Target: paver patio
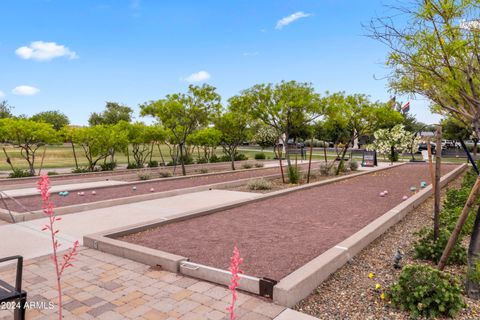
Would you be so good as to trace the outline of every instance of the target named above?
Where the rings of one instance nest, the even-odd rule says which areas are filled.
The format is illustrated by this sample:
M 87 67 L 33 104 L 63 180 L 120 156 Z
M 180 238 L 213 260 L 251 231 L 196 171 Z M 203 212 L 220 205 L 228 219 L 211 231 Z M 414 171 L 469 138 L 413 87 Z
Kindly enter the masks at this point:
M 154 319 L 158 320 L 173 319 L 214 320 L 226 319 L 226 308 L 231 298 L 227 288 L 160 270 L 153 269 L 149 266 L 87 248 L 81 248 L 72 268 L 66 270 L 63 277 L 64 301 L 64 319 Z M 28 291 L 28 303 L 39 302 L 48 307 L 48 302 L 56 302 L 56 289 L 53 265 L 49 256 L 25 261 L 23 287 Z M 241 320 L 261 320 L 274 319 L 281 314 L 280 319 L 302 319 L 304 315 L 289 310 L 261 298 L 239 293 L 236 312 Z M 58 319 L 56 304 L 52 310 L 48 308 L 27 310 L 27 319 Z M 14 276 L 14 265 L 0 267 L 0 278 L 11 281 Z M 8 310 L 0 310 L 0 320 L 12 320 L 12 312 Z M 306 315 L 304 319 L 316 319 Z

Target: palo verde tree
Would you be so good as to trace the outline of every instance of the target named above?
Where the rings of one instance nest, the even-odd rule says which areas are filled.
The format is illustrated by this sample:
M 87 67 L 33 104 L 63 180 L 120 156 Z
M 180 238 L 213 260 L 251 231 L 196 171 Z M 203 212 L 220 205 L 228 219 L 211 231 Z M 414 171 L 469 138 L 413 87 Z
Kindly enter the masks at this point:
M 403 118 L 400 113 L 391 108 L 388 104 L 377 102 L 371 102 L 367 95 L 359 94 L 347 95 L 343 92 L 338 92 L 325 97 L 327 118 L 326 123 L 327 128 L 332 126 L 339 134 L 339 138 L 345 139 L 343 148 L 339 156 L 340 160 L 336 174 L 338 175 L 343 165 L 344 158 L 349 147 L 359 136 L 367 134 L 372 134 L 376 129 L 393 127 L 395 125 L 402 122 Z
M 13 117 L 12 111 L 13 107 L 12 106 L 8 104 L 7 100 L 3 100 L 1 101 L 0 102 L 0 119 Z
M 188 140 L 189 144 L 196 146 L 198 154 L 198 160 L 201 162 L 210 162 L 211 158 L 215 153 L 216 148 L 220 145 L 221 141 L 222 132 L 216 128 L 212 127 L 207 127 L 195 131 Z M 201 148 L 202 152 L 199 152 Z
M 95 112 L 91 114 L 88 121 L 89 121 L 90 126 L 101 125 L 113 125 L 118 123 L 121 121 L 131 122 L 132 120 L 133 109 L 127 106 L 114 102 L 106 102 L 105 110 L 99 114 Z
M 30 175 L 35 175 L 35 167 L 36 153 L 40 147 L 45 146 L 50 143 L 54 143 L 58 141 L 58 137 L 56 132 L 50 124 L 37 122 L 25 119 L 5 118 L 0 120 L 0 141 L 4 141 L 12 145 L 16 148 L 20 148 L 20 155 L 27 161 Z M 4 149 L 5 156 L 7 161 L 14 171 L 14 168 L 9 157 Z
M 51 124 L 55 130 L 59 131 L 61 129 L 65 126 L 69 125 L 70 122 L 68 117 L 63 113 L 57 110 L 53 110 L 55 111 L 46 111 L 38 113 L 34 115 L 30 118 L 31 120 L 39 122 L 43 122 Z
M 232 170 L 235 170 L 235 159 L 237 155 L 237 150 L 243 141 L 249 140 L 251 136 L 251 132 L 249 129 L 249 116 L 243 112 L 232 111 L 232 108 L 228 108 L 230 109 L 215 119 L 215 128 L 221 132 L 220 139 L 220 143 L 225 154 L 230 158 Z M 238 103 L 242 103 L 242 100 L 235 97 L 233 97 L 229 101 L 231 107 Z
M 78 145 L 80 145 L 88 162 L 88 171 L 95 171 L 98 163 L 100 160 L 106 161 L 107 157 L 111 156 L 112 151 L 124 151 L 128 143 L 128 132 L 117 126 L 95 125 L 97 126 L 78 128 L 72 132 L 72 141 Z
M 391 71 L 388 75 L 390 85 L 393 90 L 399 93 L 424 96 L 428 98 L 434 106 L 433 110 L 442 114 L 448 114 L 472 128 L 475 135 L 479 138 L 480 128 L 480 26 L 478 19 L 480 12 L 480 2 L 476 0 L 416 0 L 408 7 L 396 8 L 390 17 L 373 19 L 370 24 L 371 36 L 386 45 L 391 50 L 386 63 Z M 468 258 L 469 268 L 473 268 L 480 255 L 480 219 L 477 215 L 470 243 Z M 440 269 L 444 268 L 446 259 L 463 225 L 460 220 L 452 233 L 452 237 L 439 264 Z M 480 286 L 467 279 L 467 291 L 469 296 L 479 298 L 480 294 Z M 478 188 L 474 187 L 467 204 L 474 203 L 478 195 Z M 469 211 L 466 204 L 461 216 L 468 215 Z M 407 20 L 397 21 L 400 16 L 407 17 Z M 479 177 L 476 186 L 480 184 Z
M 130 124 L 124 121 L 120 121 L 116 126 L 123 128 L 127 132 L 128 142 L 131 147 L 134 164 L 136 168 L 140 168 L 144 167 L 145 162 L 149 159 L 153 150 L 152 144 L 156 139 L 154 130 L 156 129 L 139 122 L 132 124 Z M 128 144 L 126 150 L 127 158 L 130 165 L 130 154 Z
M 284 146 L 287 145 L 292 133 L 297 129 L 308 124 L 320 116 L 323 111 L 322 99 L 315 91 L 312 85 L 308 83 L 299 83 L 295 81 L 283 82 L 275 85 L 271 84 L 259 84 L 241 92 L 240 96 L 234 97 L 242 103 L 236 103 L 234 109 L 243 112 L 251 114 L 253 118 L 257 119 L 274 129 Z M 291 163 L 288 148 L 288 146 L 285 154 L 290 171 Z
M 190 85 L 187 93 L 181 93 L 169 94 L 163 99 L 146 103 L 140 106 L 142 116 L 149 115 L 155 117 L 171 137 L 173 141 L 178 144 L 183 175 L 186 175 L 185 164 L 185 148 L 188 137 L 196 130 L 209 124 L 212 118 L 219 113 L 221 106 L 221 100 L 220 96 L 216 91 L 216 87 L 205 84 L 201 86 L 196 86 Z

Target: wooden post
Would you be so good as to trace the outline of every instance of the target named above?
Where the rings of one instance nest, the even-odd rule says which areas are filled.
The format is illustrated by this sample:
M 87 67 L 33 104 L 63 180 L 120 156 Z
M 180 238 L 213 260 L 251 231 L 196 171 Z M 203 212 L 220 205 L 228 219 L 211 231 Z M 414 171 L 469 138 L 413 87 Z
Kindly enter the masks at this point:
M 451 235 L 438 264 L 438 269 L 443 270 L 460 233 L 471 210 L 471 209 L 475 203 L 479 193 L 480 187 L 480 175 L 476 180 L 476 181 L 470 193 L 467 201 L 458 219 L 455 227 Z
M 310 180 L 311 166 L 312 159 L 313 147 L 313 138 L 311 139 L 310 148 L 309 161 L 307 177 L 307 184 L 308 184 Z
M 442 138 L 442 128 L 439 124 L 436 128 L 436 143 L 435 166 L 435 179 L 432 183 L 434 187 L 434 240 L 435 242 L 438 238 L 440 226 L 440 194 L 441 188 L 440 184 L 441 170 L 441 166 L 442 150 L 441 146 Z
M 429 137 L 427 139 L 427 148 L 428 156 L 429 170 L 431 178 L 433 189 L 435 186 L 435 179 L 433 167 L 432 156 L 432 152 L 430 143 L 431 141 Z

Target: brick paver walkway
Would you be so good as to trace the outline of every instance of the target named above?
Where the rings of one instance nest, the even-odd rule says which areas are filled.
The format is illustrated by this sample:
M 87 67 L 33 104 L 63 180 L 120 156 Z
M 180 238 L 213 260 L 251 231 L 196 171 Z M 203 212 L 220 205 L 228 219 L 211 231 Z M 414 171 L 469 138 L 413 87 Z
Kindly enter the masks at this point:
M 73 267 L 65 271 L 62 281 L 64 292 L 64 319 L 151 319 L 160 320 L 171 319 L 214 320 L 226 319 L 226 308 L 231 298 L 229 291 L 225 288 L 206 282 L 159 270 L 154 270 L 149 266 L 87 248 L 81 248 Z M 29 303 L 36 302 L 41 306 L 47 306 L 50 301 L 56 303 L 57 292 L 55 288 L 53 264 L 49 257 L 42 257 L 26 261 L 24 265 L 24 277 L 23 285 L 29 296 Z M 250 295 L 239 293 L 236 311 L 240 320 L 262 320 L 273 319 L 285 309 L 270 302 Z M 28 309 L 26 319 L 58 319 L 56 304 L 53 309 Z M 13 281 L 15 271 L 13 265 L 0 268 L 0 279 Z M 0 310 L 0 320 L 9 320 L 13 318 L 11 310 Z

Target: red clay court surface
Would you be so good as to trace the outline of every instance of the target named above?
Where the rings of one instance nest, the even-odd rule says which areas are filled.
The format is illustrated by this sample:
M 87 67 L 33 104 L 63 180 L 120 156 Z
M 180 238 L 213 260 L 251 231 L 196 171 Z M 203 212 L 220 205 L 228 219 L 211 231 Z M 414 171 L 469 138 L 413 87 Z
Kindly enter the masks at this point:
M 78 190 L 71 192 L 69 196 L 63 197 L 56 194 L 51 194 L 51 199 L 56 207 L 61 207 L 105 200 L 115 199 L 143 194 L 151 193 L 150 189 L 154 187 L 154 192 L 160 192 L 211 184 L 270 175 L 280 174 L 279 167 L 242 171 L 238 172 L 232 171 L 226 172 L 222 174 L 199 176 L 172 180 L 161 180 L 149 181 L 141 183 L 132 183 L 96 189 L 96 195 L 91 195 L 91 190 L 85 190 L 85 196 L 77 196 Z M 21 206 L 9 199 L 4 199 L 9 209 L 16 212 L 22 212 L 40 210 L 42 204 L 40 195 L 24 196 L 16 198 L 21 204 Z M 0 208 L 5 209 L 5 205 L 0 201 Z M 132 190 L 133 184 L 138 189 Z M 299 167 L 307 168 L 305 164 Z
M 411 195 L 410 186 L 419 187 L 421 180 L 430 183 L 428 168 L 425 164 L 407 164 L 386 170 L 304 190 L 294 192 L 208 215 L 165 225 L 138 233 L 119 238 L 124 241 L 187 257 L 193 262 L 228 270 L 229 260 L 233 247 L 237 245 L 244 259 L 243 268 L 245 274 L 258 277 L 266 277 L 279 280 L 353 234 L 386 212 L 402 202 L 403 195 Z M 458 166 L 454 165 L 442 165 L 442 176 Z M 381 198 L 379 193 L 388 189 L 389 196 Z

